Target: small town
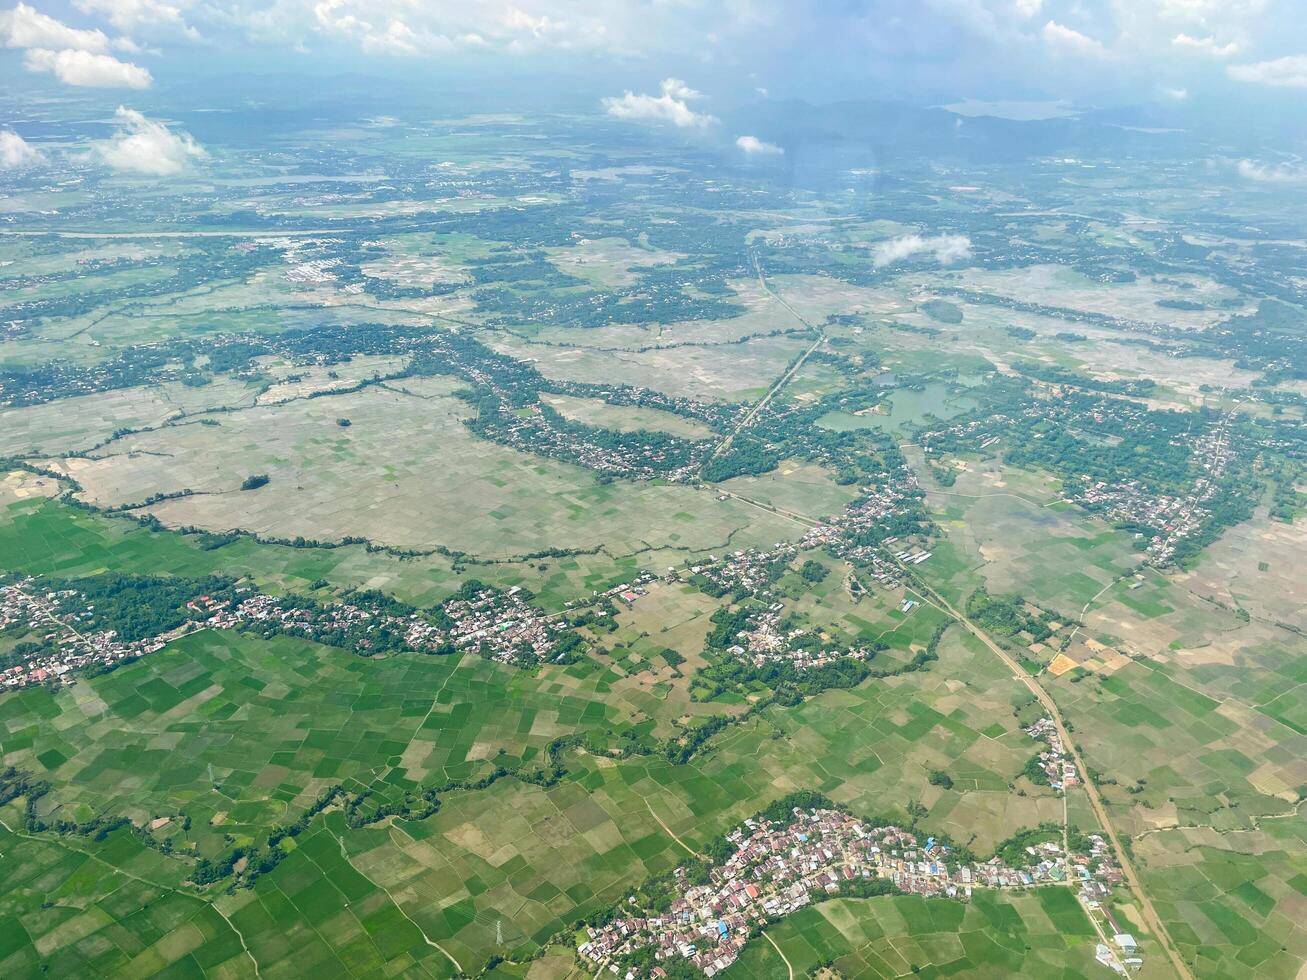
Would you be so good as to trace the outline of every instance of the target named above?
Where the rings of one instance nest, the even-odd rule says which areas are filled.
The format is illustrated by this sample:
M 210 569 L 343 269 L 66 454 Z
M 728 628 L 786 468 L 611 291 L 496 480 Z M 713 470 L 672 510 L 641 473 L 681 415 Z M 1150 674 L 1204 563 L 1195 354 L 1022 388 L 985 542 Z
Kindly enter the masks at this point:
M 893 825 L 874 826 L 837 809 L 794 807 L 789 821 L 747 820 L 727 836 L 734 854 L 692 882 L 685 865 L 675 870 L 672 900 L 656 914 L 618 915 L 604 925 L 587 927 L 578 951 L 582 957 L 623 980 L 667 975 L 661 964 L 681 957 L 710 977 L 730 966 L 760 927 L 824 898 L 872 893 L 869 882 L 886 882 L 901 892 L 967 901 L 975 888 L 1067 887 L 1068 879 L 1080 882 L 1082 892 L 1092 884 L 1097 904 L 1120 879 L 1119 869 L 1110 861 L 1106 844 L 1096 834 L 1090 837 L 1091 854 L 1069 856 L 1059 841 L 1045 841 L 1025 847 L 1026 863 L 1020 867 L 1006 866 L 997 856 L 985 862 L 963 865 L 952 858 L 950 847 L 928 836 L 923 843 L 917 834 Z

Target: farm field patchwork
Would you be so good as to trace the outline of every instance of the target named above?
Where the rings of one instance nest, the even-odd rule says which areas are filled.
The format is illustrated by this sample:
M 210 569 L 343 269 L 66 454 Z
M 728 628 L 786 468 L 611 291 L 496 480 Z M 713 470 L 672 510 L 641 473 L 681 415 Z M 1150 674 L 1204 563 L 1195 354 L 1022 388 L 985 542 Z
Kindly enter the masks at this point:
M 1294 149 L 1208 127 L 1205 89 L 1186 103 L 1149 84 L 1128 114 L 1083 97 L 1025 116 L 1008 104 L 813 101 L 762 70 L 734 93 L 689 63 L 653 90 L 605 69 L 598 47 L 653 65 L 608 12 L 357 10 L 327 3 L 269 99 L 255 69 L 298 15 L 265 16 L 248 59 L 197 98 L 167 67 L 195 33 L 225 51 L 214 4 L 132 12 L 79 2 L 76 10 L 0 12 L 13 70 L 0 164 L 0 977 L 433 978 L 440 980 L 833 980 L 922 976 L 1297 980 L 1307 961 L 1307 585 L 1307 285 L 1300 272 L 1306 222 Z M 1061 79 L 1100 46 L 1109 81 L 1134 79 L 1122 41 L 1093 40 L 1107 20 L 1060 11 L 1003 21 L 1012 52 L 1062 45 Z M 1254 37 L 1167 12 L 1169 48 L 1226 50 L 1215 74 L 1253 91 Z M 504 103 L 548 49 L 595 69 L 568 100 L 541 88 Z M 771 59 L 726 57 L 760 22 L 732 14 L 708 46 L 719 76 Z M 653 4 L 631 20 L 652 34 L 675 13 L 678 49 L 695 50 L 699 12 Z M 142 71 L 135 92 L 75 83 L 84 63 Z M 408 72 L 435 49 L 463 96 Z M 973 62 L 956 49 L 934 93 Z M 336 51 L 330 79 L 296 73 Z M 509 44 L 517 67 L 480 84 Z

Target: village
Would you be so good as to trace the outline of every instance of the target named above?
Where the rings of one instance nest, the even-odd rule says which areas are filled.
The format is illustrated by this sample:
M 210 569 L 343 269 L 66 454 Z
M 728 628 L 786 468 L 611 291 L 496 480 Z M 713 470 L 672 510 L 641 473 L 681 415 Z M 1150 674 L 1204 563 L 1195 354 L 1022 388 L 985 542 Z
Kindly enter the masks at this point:
M 686 569 L 690 582 L 711 595 L 718 597 L 728 595 L 753 598 L 765 601 L 774 598 L 773 585 L 783 575 L 790 563 L 798 555 L 798 549 L 791 543 L 779 542 L 767 551 L 754 548 L 739 549 L 720 558 L 709 554 L 707 562 L 696 562 Z
M 1077 500 L 1092 508 L 1102 510 L 1111 521 L 1125 525 L 1143 525 L 1156 529 L 1145 549 L 1147 563 L 1164 567 L 1175 558 L 1178 546 L 1183 540 L 1199 533 L 1212 515 L 1211 502 L 1222 490 L 1221 481 L 1235 455 L 1229 437 L 1229 419 L 1225 418 L 1210 430 L 1197 437 L 1193 444 L 1194 457 L 1204 474 L 1196 479 L 1192 488 L 1183 496 L 1147 493 L 1135 479 L 1112 485 L 1099 481 L 1089 483 L 1088 478 L 1075 494 Z
M 777 602 L 763 612 L 750 617 L 749 628 L 738 632 L 736 636 L 739 642 L 729 647 L 727 652 L 758 667 L 771 663 L 788 663 L 800 670 L 817 668 L 843 658 L 866 659 L 874 653 L 867 647 L 842 648 L 822 641 L 821 635 L 802 627 L 785 625 L 781 619 L 782 604 Z
M 688 482 L 700 468 L 714 446 L 711 440 L 688 441 L 660 433 L 640 431 L 615 435 L 608 430 L 593 429 L 596 438 L 602 433 L 603 439 L 587 438 L 589 427 L 569 422 L 554 410 L 538 403 L 514 412 L 502 412 L 493 418 L 478 420 L 480 433 L 504 445 L 523 451 L 580 465 L 610 477 L 637 480 L 664 478 L 677 482 Z
M 1113 524 L 1134 529 L 1147 563 L 1161 568 L 1174 562 L 1187 541 L 1194 541 L 1216 521 L 1218 500 L 1229 488 L 1226 478 L 1237 454 L 1230 433 L 1231 417 L 1225 416 L 1205 430 L 1171 436 L 1169 445 L 1186 449 L 1192 461 L 1192 484 L 1178 492 L 1147 485 L 1147 481 L 1129 475 L 1107 479 L 1085 472 L 1069 460 L 1055 460 L 1053 465 L 1079 471 L 1064 474 L 1064 500 L 1100 514 Z M 1051 386 L 1048 391 L 1054 400 L 1036 399 L 1019 415 L 994 413 L 986 417 L 958 421 L 946 427 L 920 432 L 917 438 L 928 460 L 941 458 L 946 452 L 988 451 L 1028 437 L 1033 445 L 1044 440 L 1045 432 L 1034 430 L 1055 418 L 1066 431 L 1080 432 L 1095 445 L 1114 446 L 1121 442 L 1120 435 L 1098 434 L 1105 423 L 1130 434 L 1149 431 L 1149 409 L 1144 405 L 1125 399 L 1099 400 L 1073 406 L 1060 398 L 1067 393 L 1059 386 Z
M 97 666 L 101 668 L 131 661 L 160 649 L 173 640 L 202 626 L 197 621 L 188 621 L 176 628 L 155 636 L 128 642 L 120 640 L 115 630 L 84 632 L 76 628 L 81 615 L 65 611 L 65 606 L 78 595 L 74 590 L 43 591 L 31 579 L 0 586 L 0 634 L 12 627 L 24 629 L 39 637 L 41 641 L 28 641 L 36 648 L 29 657 L 0 670 L 0 689 L 9 690 L 40 684 L 67 684 L 73 671 Z
M 1047 779 L 1049 787 L 1061 792 L 1079 784 L 1080 780 L 1075 764 L 1063 746 L 1061 737 L 1052 719 L 1044 716 L 1031 725 L 1023 729 L 1031 738 L 1048 743 L 1048 748 L 1037 755 L 1039 769 Z
M 976 888 L 1069 887 L 1078 881 L 1081 900 L 1087 895 L 1098 907 L 1122 877 L 1100 835 L 1089 835 L 1089 854 L 1068 854 L 1061 841 L 1047 840 L 1024 847 L 1025 862 L 1019 867 L 1006 865 L 997 856 L 985 862 L 962 863 L 954 859 L 949 845 L 893 825 L 876 826 L 836 809 L 794 807 L 786 820 L 747 820 L 726 837 L 734 852 L 703 874 L 690 874 L 684 865 L 673 873 L 673 895 L 657 911 L 640 909 L 640 914 L 618 915 L 603 925 L 587 927 L 577 950 L 582 957 L 623 980 L 667 975 L 662 965 L 681 957 L 709 977 L 729 967 L 761 927 L 817 901 L 838 896 L 869 896 L 890 890 L 944 899 L 968 900 Z M 1135 956 L 1127 963 L 1136 969 L 1143 961 Z M 627 905 L 639 905 L 633 895 Z
M 83 631 L 77 625 L 85 613 L 67 611 L 79 604 L 76 590 L 42 591 L 39 580 L 26 579 L 0 587 L 0 632 L 13 628 L 34 634 L 29 648 L 17 646 L 19 661 L 0 671 L 0 689 L 12 690 L 37 684 L 67 684 L 78 670 L 111 668 L 157 651 L 171 641 L 199 629 L 251 629 L 266 636 L 277 634 L 300 636 L 366 656 L 402 650 L 442 655 L 469 651 L 504 664 L 532 665 L 558 656 L 576 642 L 566 619 L 549 615 L 531 603 L 519 587 L 502 590 L 474 583 L 431 611 L 389 608 L 362 595 L 345 601 L 320 603 L 297 597 L 277 597 L 239 586 L 231 599 L 200 595 L 186 603 L 184 621 L 171 630 L 130 642 L 122 641 L 115 630 Z M 645 591 L 641 582 L 624 583 L 606 593 L 629 603 Z

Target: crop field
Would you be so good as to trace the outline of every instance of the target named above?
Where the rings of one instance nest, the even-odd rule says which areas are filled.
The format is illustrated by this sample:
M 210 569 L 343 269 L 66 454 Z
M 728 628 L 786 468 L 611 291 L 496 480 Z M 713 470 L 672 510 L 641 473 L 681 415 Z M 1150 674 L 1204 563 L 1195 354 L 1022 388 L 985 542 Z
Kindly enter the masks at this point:
M 586 240 L 568 248 L 553 250 L 549 259 L 563 272 L 588 281 L 597 286 L 612 288 L 626 286 L 638 281 L 635 273 L 638 269 L 674 263 L 685 256 L 646 246 L 638 247 L 620 238 L 597 238 Z
M 1233 297 L 1232 293 L 1217 283 L 1195 279 L 1190 282 L 1191 289 L 1182 289 L 1141 276 L 1136 283 L 1109 285 L 1095 282 L 1072 269 L 1058 266 L 1034 266 L 1021 269 L 1020 274 L 996 271 L 967 271 L 961 276 L 967 287 L 1030 302 L 1101 313 L 1144 321 L 1164 321 L 1172 325 L 1196 328 L 1210 325 L 1223 315 L 1216 309 L 1191 311 L 1157 307 L 1158 300 L 1195 299 L 1216 306 L 1223 299 Z
M 387 893 L 425 934 L 459 959 L 475 962 L 494 951 L 497 933 L 511 949 L 528 950 L 585 912 L 611 902 L 632 879 L 667 869 L 728 824 L 792 788 L 813 785 L 867 812 L 894 812 L 916 795 L 922 769 L 942 766 L 954 774 L 956 785 L 922 795 L 927 824 L 983 849 L 1015 826 L 1053 818 L 1061 804 L 1051 795 L 1012 796 L 1006 787 L 1031 751 L 991 660 L 970 641 L 953 638 L 941 645 L 939 669 L 825 694 L 793 712 L 774 712 L 723 735 L 702 759 L 679 767 L 654 757 L 619 760 L 568 755 L 568 777 L 548 791 L 506 780 L 482 792 L 452 794 L 435 817 L 367 830 L 347 830 L 333 815 L 254 888 L 255 901 L 240 895 L 246 918 L 227 910 L 262 964 L 287 954 L 270 933 L 257 945 L 241 922 L 265 923 L 286 897 L 312 926 L 344 913 L 342 892 L 365 927 L 368 921 L 351 889 L 369 890 L 336 856 Z M 39 772 L 55 786 L 41 813 L 52 818 L 121 811 L 151 823 L 177 847 L 212 854 L 222 835 L 251 840 L 270 823 L 291 818 L 326 785 L 341 781 L 386 793 L 428 781 L 476 775 L 490 765 L 532 760 L 549 737 L 600 728 L 662 729 L 685 705 L 589 661 L 533 676 L 479 661 L 409 656 L 369 661 L 295 640 L 262 641 L 230 634 L 199 633 L 139 662 L 55 695 L 35 689 L 4 701 L 2 755 Z M 414 944 L 386 946 L 367 930 L 388 959 Z M 343 955 L 332 933 L 323 961 Z
M 88 450 L 109 438 L 117 430 L 156 426 L 182 413 L 198 413 L 210 409 L 251 403 L 257 390 L 254 386 L 233 380 L 223 379 L 217 383 L 198 389 L 175 383 L 149 388 L 135 388 L 84 396 L 38 405 L 0 410 L 0 455 L 35 452 L 53 454 Z
M 903 783 L 916 766 L 944 765 L 960 777 L 954 789 L 921 798 L 930 810 L 926 825 L 990 847 L 1011 823 L 1032 824 L 1061 811 L 1053 795 L 1019 798 L 1007 793 L 1007 779 L 1021 767 L 1033 744 L 1015 728 L 1011 704 L 981 694 L 993 669 L 975 652 L 949 646 L 940 651 L 947 676 L 913 675 L 819 696 L 796 715 L 768 712 L 764 721 L 733 729 L 703 761 L 675 767 L 657 759 L 608 760 L 579 757 L 568 763 L 573 772 L 559 787 L 546 791 L 503 782 L 484 794 L 459 795 L 429 821 L 396 825 L 436 851 L 412 848 L 400 834 L 371 833 L 380 850 L 368 859 L 369 874 L 396 894 L 410 891 L 423 897 L 409 911 L 432 937 L 453 950 L 486 951 L 499 921 L 539 940 L 586 910 L 617 898 L 625 881 L 672 866 L 734 820 L 752 813 L 761 801 L 812 783 L 858 810 L 892 812 L 908 798 Z M 440 875 L 430 867 L 439 856 L 468 866 Z M 454 902 L 466 906 L 466 924 L 448 918 Z M 506 871 L 516 879 L 508 889 L 498 885 Z M 487 814 L 515 814 L 507 824 Z M 446 908 L 444 924 L 431 907 Z M 462 884 L 475 874 L 470 894 Z
M 960 975 L 983 977 L 1039 976 L 1064 980 L 1093 977 L 1102 969 L 1093 962 L 1094 930 L 1081 909 L 1064 889 L 1043 889 L 1015 896 L 978 893 L 969 905 L 912 896 L 824 902 L 804 910 L 767 930 L 775 948 L 766 938 L 753 941 L 739 961 L 723 974 L 729 980 L 782 980 L 791 968 L 796 975 L 809 974 L 830 961 L 841 976 L 852 978 L 941 977 Z
M 806 333 L 808 328 L 790 312 L 776 303 L 774 297 L 761 287 L 755 277 L 725 279 L 731 303 L 744 311 L 739 315 L 726 318 L 683 320 L 643 324 L 613 323 L 579 330 L 570 326 L 530 325 L 507 325 L 507 331 L 517 338 L 531 341 L 535 346 L 523 350 L 520 356 L 544 356 L 538 353 L 526 354 L 538 347 L 559 347 L 601 351 L 643 351 L 650 348 L 703 347 L 723 347 L 725 353 L 738 344 L 778 333 Z
M 1307 520 L 1301 518 L 1290 524 L 1259 515 L 1252 520 L 1230 529 L 1207 552 L 1197 568 L 1179 577 L 1177 582 L 1198 595 L 1237 609 L 1244 609 L 1252 616 L 1271 622 L 1293 623 L 1307 604 L 1307 578 L 1302 575 L 1301 558 L 1307 551 Z
M 385 894 L 350 866 L 328 822 L 286 860 L 275 878 L 253 892 L 207 900 L 181 882 L 181 867 L 119 831 L 92 848 L 0 830 L 0 844 L 7 859 L 0 873 L 0 972 L 9 977 L 51 973 L 58 976 L 161 975 L 223 978 L 328 976 L 411 970 L 430 976 L 447 976 L 449 962 Z M 0 812 L 6 826 L 22 816 L 13 805 Z
M 58 492 L 56 481 L 15 471 L 14 479 L 0 482 L 0 551 L 6 551 L 6 567 L 32 574 L 90 575 L 111 567 L 139 574 L 159 572 L 193 577 L 213 573 L 247 577 L 271 591 L 306 591 L 320 579 L 337 588 L 382 588 L 418 605 L 432 605 L 456 591 L 467 574 L 456 572 L 452 560 L 439 554 L 414 558 L 399 558 L 358 545 L 333 548 L 303 547 L 265 543 L 243 536 L 211 552 L 199 548 L 199 538 L 147 531 L 128 519 L 87 514 L 46 498 Z M 505 562 L 467 560 L 476 578 L 505 588 L 520 585 L 530 588 L 546 608 L 561 608 L 566 600 L 632 580 L 641 570 L 660 573 L 689 559 L 685 551 L 669 548 L 616 557 L 603 552 Z M 788 520 L 777 526 L 797 535 L 803 526 Z
M 1140 108 L 906 103 L 849 99 L 822 106 L 760 73 L 733 88 L 691 65 L 660 88 L 611 72 L 569 101 L 536 90 L 504 107 L 509 75 L 451 100 L 436 85 L 284 77 L 270 100 L 236 81 L 195 97 L 166 67 L 194 31 L 223 38 L 212 4 L 189 4 L 170 26 L 78 0 L 67 46 L 151 65 L 140 129 L 115 96 L 39 68 L 13 11 L 0 182 L 0 978 L 659 980 L 819 980 L 941 978 L 1103 980 L 1139 939 L 1138 980 L 1307 980 L 1307 379 L 1306 217 L 1294 147 L 1168 123 L 1206 106 L 1147 85 Z M 326 45 L 412 62 L 442 49 L 487 66 L 511 43 L 522 71 L 547 48 L 594 59 L 623 40 L 606 19 L 510 11 L 493 28 L 446 30 L 414 3 L 390 19 L 330 10 L 288 69 Z M 1060 6 L 1056 18 L 1015 18 L 1004 34 L 1126 70 L 1125 29 Z M 754 894 L 718 865 L 745 819 L 765 838 L 793 817 Z M 1208 67 L 1250 92 L 1262 58 L 1252 28 Z M 174 173 L 127 172 L 114 146 L 175 140 Z M 704 938 L 650 960 L 683 927 L 669 918 L 630 930 L 630 910 L 675 917 L 701 915 Z M 795 870 L 811 902 L 776 920 L 763 892 Z M 868 835 L 802 811 L 831 804 L 879 827 Z M 1195 22 L 1180 37 L 1221 55 L 1232 38 Z M 869 853 L 887 881 L 837 881 Z M 711 914 L 692 887 L 707 879 L 727 893 Z M 679 5 L 645 4 L 650 34 Z M 580 954 L 585 924 L 618 923 Z M 764 933 L 735 949 L 752 916 L 769 917 Z M 713 932 L 740 958 L 720 968 Z
M 1212 975 L 1282 977 L 1295 976 L 1307 942 L 1307 931 L 1302 930 L 1304 825 L 1298 811 L 1307 768 L 1302 762 L 1307 736 L 1274 719 L 1272 711 L 1242 702 L 1237 695 L 1219 701 L 1201 693 L 1162 667 L 1133 663 L 1105 678 L 1060 678 L 1055 693 L 1075 724 L 1090 769 L 1113 773 L 1110 784 L 1100 784 L 1117 826 L 1132 836 L 1144 879 L 1177 943 Z M 1243 671 L 1248 686 L 1277 683 L 1270 670 Z
M 245 976 L 250 964 L 231 925 L 209 903 L 179 890 L 183 869 L 120 832 L 95 849 L 27 837 L 6 829 L 21 819 L 21 808 L 11 805 L 1 810 L 0 846 L 6 858 L 0 876 L 0 973 L 14 977 L 35 975 L 43 969 L 64 976 L 106 975 L 129 967 L 143 973 L 175 967 L 179 975 L 194 974 L 207 967 L 216 976 Z
M 56 782 L 44 815 L 79 820 L 104 809 L 125 810 L 146 822 L 185 810 L 193 819 L 192 839 L 206 853 L 218 833 L 257 835 L 261 827 L 296 814 L 330 784 L 409 786 L 479 775 L 481 765 L 531 762 L 551 737 L 599 727 L 665 733 L 669 719 L 685 711 L 683 699 L 587 660 L 571 668 L 548 668 L 538 678 L 473 658 L 404 656 L 371 661 L 289 638 L 265 640 L 212 631 L 192 635 L 133 666 L 55 694 L 34 688 L 0 702 L 0 751 L 7 763 L 29 767 Z M 904 798 L 902 758 L 912 756 L 921 767 L 953 767 L 959 792 L 932 789 L 925 802 L 942 805 L 940 820 L 976 834 L 975 810 L 991 810 L 1028 754 L 1029 741 L 1002 719 L 1012 706 L 1002 695 L 977 701 L 961 695 L 969 683 L 958 678 L 985 664 L 978 651 L 959 641 L 942 647 L 945 676 L 909 675 L 826 696 L 809 718 L 777 716 L 766 726 L 729 739 L 748 757 L 766 747 L 773 767 L 793 767 L 797 781 L 808 749 L 819 752 L 817 771 L 839 774 L 839 791 L 864 804 Z M 689 633 L 651 640 L 663 648 L 692 650 L 703 607 L 685 617 Z M 925 621 L 915 631 L 902 625 L 886 637 L 904 649 L 925 641 Z M 870 725 L 861 751 L 839 751 L 860 720 Z M 1039 799 L 1002 801 L 1010 815 L 1040 813 Z M 766 731 L 781 733 L 780 742 L 751 744 Z M 162 752 L 172 760 L 165 769 L 152 765 Z
M 342 781 L 412 785 L 467 777 L 490 763 L 533 759 L 550 738 L 589 724 L 622 727 L 631 724 L 635 710 L 617 696 L 604 700 L 617 678 L 596 667 L 537 680 L 475 658 L 406 656 L 374 663 L 332 649 L 282 638 L 266 641 L 226 632 L 203 632 L 176 642 L 135 669 L 123 670 L 55 695 L 34 689 L 4 700 L 0 747 L 7 762 L 47 773 L 61 787 L 44 801 L 53 816 L 81 820 L 108 807 L 147 821 L 185 810 L 195 823 L 191 837 L 205 854 L 227 833 L 256 837 L 264 827 L 302 811 L 325 787 Z
M 604 486 L 578 467 L 530 456 L 477 439 L 461 424 L 468 407 L 449 395 L 449 383 L 408 380 L 400 387 L 373 388 L 351 394 L 258 407 L 218 417 L 216 426 L 177 426 L 120 439 L 108 456 L 63 459 L 59 464 L 82 484 L 89 499 L 99 504 L 139 503 L 154 494 L 192 489 L 194 495 L 149 507 L 164 523 L 220 530 L 239 528 L 281 538 L 303 537 L 329 541 L 352 535 L 405 548 L 445 548 L 496 558 L 554 548 L 587 549 L 601 545 L 613 556 L 668 548 L 690 553 L 750 543 L 770 543 L 794 533 L 792 524 L 734 500 L 720 500 L 686 486 Z M 243 478 L 253 473 L 269 473 L 270 485 L 251 493 L 237 490 Z M 401 421 L 410 435 L 401 442 L 391 436 Z M 341 416 L 352 421 L 347 429 L 336 424 Z
M 1203 828 L 1163 830 L 1137 841 L 1135 846 L 1146 866 L 1146 886 L 1154 890 L 1158 905 L 1180 945 L 1207 974 L 1267 978 L 1295 978 L 1307 953 L 1307 930 L 1302 926 L 1307 905 L 1307 865 L 1302 856 L 1307 826 L 1298 814 L 1290 814 L 1281 819 L 1265 819 L 1259 829 L 1222 833 Z

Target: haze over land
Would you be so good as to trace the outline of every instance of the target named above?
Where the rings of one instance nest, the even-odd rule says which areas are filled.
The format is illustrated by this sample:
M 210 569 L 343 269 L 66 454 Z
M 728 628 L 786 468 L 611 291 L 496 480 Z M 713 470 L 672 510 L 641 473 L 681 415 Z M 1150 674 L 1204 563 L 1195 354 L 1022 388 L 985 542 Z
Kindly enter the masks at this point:
M 850 3 L 298 3 L 70 0 L 0 9 L 0 890 L 0 976 L 740 978 L 955 976 L 1297 978 L 1307 960 L 1307 676 L 1307 294 L 1306 33 L 1288 3 Z

